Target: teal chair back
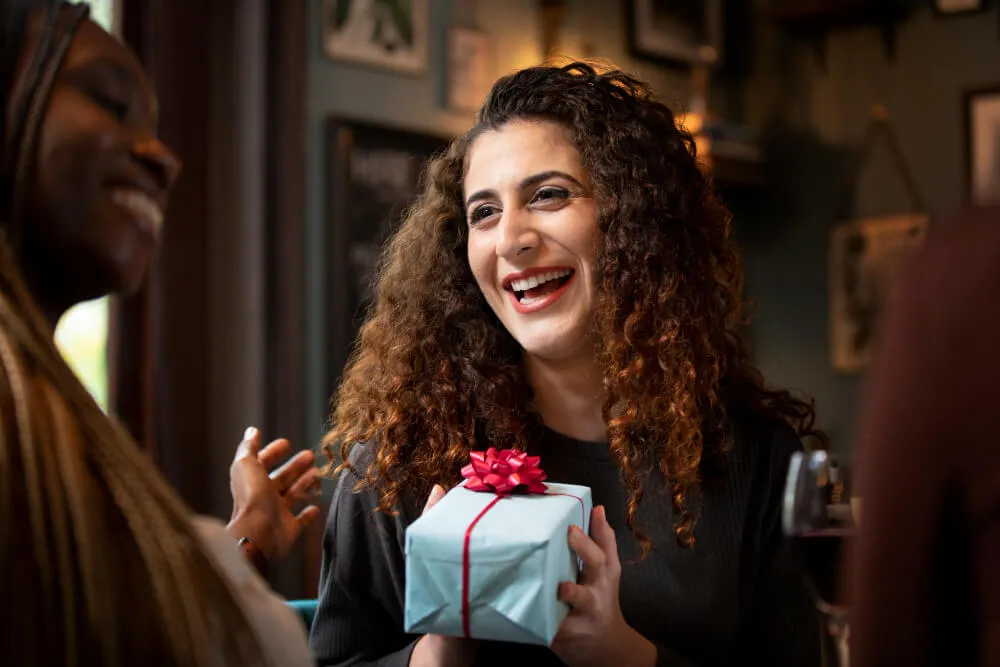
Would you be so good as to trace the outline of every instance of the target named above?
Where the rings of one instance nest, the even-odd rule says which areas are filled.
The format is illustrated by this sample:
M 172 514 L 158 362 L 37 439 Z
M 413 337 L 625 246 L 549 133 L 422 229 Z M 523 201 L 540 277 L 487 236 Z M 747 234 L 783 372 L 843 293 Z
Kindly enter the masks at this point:
M 288 606 L 300 616 L 308 632 L 311 628 L 316 612 L 318 601 L 315 599 L 302 599 L 298 600 L 292 600 L 287 602 Z

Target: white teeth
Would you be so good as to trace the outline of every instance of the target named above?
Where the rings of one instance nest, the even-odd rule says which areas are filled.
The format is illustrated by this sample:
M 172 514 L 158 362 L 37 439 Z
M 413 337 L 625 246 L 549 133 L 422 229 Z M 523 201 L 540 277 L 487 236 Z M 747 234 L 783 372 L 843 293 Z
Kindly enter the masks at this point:
M 159 238 L 163 223 L 164 215 L 162 208 L 148 195 L 140 191 L 129 188 L 123 188 L 112 191 L 112 201 L 126 210 L 138 219 L 155 237 Z
M 531 298 L 525 297 L 522 296 L 518 301 L 523 305 L 530 305 L 547 297 L 542 296 Z
M 514 291 L 523 292 L 536 287 L 549 281 L 565 277 L 571 274 L 572 270 L 556 270 L 550 271 L 524 279 L 520 279 L 511 281 L 510 286 Z M 529 303 L 533 300 L 526 301 L 522 299 L 522 303 Z

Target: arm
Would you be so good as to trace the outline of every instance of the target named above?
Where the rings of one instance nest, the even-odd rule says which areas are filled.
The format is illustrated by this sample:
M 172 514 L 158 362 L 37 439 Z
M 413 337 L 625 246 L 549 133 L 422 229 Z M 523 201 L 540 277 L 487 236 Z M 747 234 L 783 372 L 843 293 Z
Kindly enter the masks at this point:
M 357 493 L 353 491 L 358 477 L 346 471 L 337 482 L 324 537 L 319 601 L 310 639 L 312 649 L 319 665 L 376 665 L 386 667 L 407 667 L 418 636 L 403 633 L 404 574 L 403 532 L 408 521 L 403 513 L 393 517 L 377 511 L 377 499 L 373 490 L 366 488 Z
M 817 666 L 822 663 L 821 618 L 786 547 L 781 525 L 782 499 L 791 454 L 802 449 L 801 441 L 790 427 L 783 425 L 774 432 L 770 448 L 761 452 L 762 462 L 759 468 L 762 478 L 757 497 L 763 503 L 757 572 L 752 585 L 750 602 L 745 613 L 744 625 L 733 658 L 745 664 L 765 664 L 774 667 L 802 667 Z

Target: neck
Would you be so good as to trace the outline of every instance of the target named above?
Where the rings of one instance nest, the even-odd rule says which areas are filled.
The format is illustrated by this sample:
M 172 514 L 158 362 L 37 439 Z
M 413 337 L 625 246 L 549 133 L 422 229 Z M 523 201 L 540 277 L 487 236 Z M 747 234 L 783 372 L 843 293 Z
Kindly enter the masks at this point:
M 592 356 L 556 361 L 544 360 L 526 354 L 524 363 L 528 380 L 534 394 L 534 403 L 547 427 L 571 438 L 587 441 L 604 441 L 607 437 L 607 426 L 602 416 L 603 388 L 602 375 Z
M 50 331 L 54 334 L 56 327 L 62 315 L 76 302 L 64 294 L 60 294 L 43 275 L 38 275 L 30 269 L 31 263 L 25 263 L 24 270 L 24 277 L 27 288 L 49 326 Z

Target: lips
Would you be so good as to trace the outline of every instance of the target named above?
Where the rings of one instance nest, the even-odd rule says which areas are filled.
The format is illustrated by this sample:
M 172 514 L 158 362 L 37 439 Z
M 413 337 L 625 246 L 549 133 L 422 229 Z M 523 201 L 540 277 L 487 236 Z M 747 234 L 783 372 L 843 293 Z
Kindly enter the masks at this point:
M 506 276 L 502 282 L 502 287 L 509 293 L 514 309 L 523 314 L 536 312 L 552 304 L 564 294 L 575 273 L 573 269 L 562 267 L 539 267 L 530 270 Z
M 146 192 L 134 187 L 116 187 L 111 192 L 112 202 L 122 209 L 138 222 L 141 228 L 155 239 L 159 240 L 162 232 L 164 213 L 162 205 Z

